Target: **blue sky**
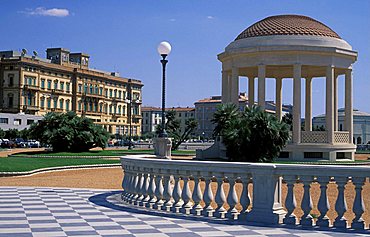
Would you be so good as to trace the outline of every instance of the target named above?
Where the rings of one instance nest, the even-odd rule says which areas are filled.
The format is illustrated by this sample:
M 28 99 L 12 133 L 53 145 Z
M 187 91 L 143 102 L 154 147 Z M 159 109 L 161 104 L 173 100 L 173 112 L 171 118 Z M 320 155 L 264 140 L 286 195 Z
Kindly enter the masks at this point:
M 143 95 L 143 105 L 159 106 L 161 99 L 161 67 L 156 49 L 159 42 L 166 40 L 172 44 L 173 50 L 168 59 L 167 106 L 191 106 L 197 100 L 221 93 L 221 64 L 216 57 L 242 31 L 255 22 L 271 15 L 286 14 L 296 14 L 307 15 L 328 25 L 359 52 L 358 60 L 354 67 L 354 107 L 369 112 L 370 74 L 370 1 L 364 0 L 349 1 L 333 0 L 309 0 L 305 1 L 289 0 L 252 1 L 242 0 L 186 0 L 129 1 L 109 0 L 101 1 L 73 0 L 25 1 L 1 0 L 0 26 L 1 30 L 0 50 L 19 49 L 37 50 L 40 56 L 45 56 L 46 47 L 65 47 L 75 52 L 80 51 L 90 54 L 90 63 L 92 67 L 108 71 L 118 71 L 122 76 L 140 79 L 144 82 Z M 313 83 L 313 115 L 324 113 L 324 80 L 316 79 Z M 292 80 L 283 80 L 283 103 L 292 103 Z M 275 99 L 274 80 L 270 79 L 267 83 L 267 99 Z M 240 79 L 241 91 L 246 91 L 247 80 Z M 343 94 L 344 81 L 341 77 L 339 85 L 339 94 Z M 343 96 L 339 96 L 339 108 L 344 104 Z

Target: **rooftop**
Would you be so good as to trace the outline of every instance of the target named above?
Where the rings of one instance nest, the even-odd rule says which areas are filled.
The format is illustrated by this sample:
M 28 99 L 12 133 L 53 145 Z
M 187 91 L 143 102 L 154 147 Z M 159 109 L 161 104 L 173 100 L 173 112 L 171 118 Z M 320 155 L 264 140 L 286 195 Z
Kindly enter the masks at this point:
M 271 16 L 264 19 L 255 23 L 239 34 L 235 41 L 246 38 L 262 36 L 281 35 L 301 35 L 320 36 L 336 38 L 341 39 L 339 35 L 330 28 L 324 24 L 316 20 L 306 16 L 298 15 L 278 15 L 276 16 Z

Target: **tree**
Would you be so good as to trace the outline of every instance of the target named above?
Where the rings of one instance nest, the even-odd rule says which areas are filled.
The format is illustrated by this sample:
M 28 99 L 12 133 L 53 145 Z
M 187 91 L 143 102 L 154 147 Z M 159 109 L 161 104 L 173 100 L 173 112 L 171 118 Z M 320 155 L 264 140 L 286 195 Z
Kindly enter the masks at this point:
M 6 130 L 5 133 L 4 138 L 8 139 L 12 139 L 11 140 L 19 137 L 19 131 L 16 129 L 8 129 L 10 130 Z
M 287 113 L 282 117 L 282 121 L 286 123 L 288 126 L 290 131 L 294 130 L 293 129 L 293 115 L 291 113 Z
M 212 120 L 216 125 L 214 132 L 214 135 L 221 136 L 226 147 L 228 156 L 230 161 L 255 162 L 272 162 L 274 158 L 276 158 L 281 150 L 285 145 L 289 138 L 289 128 L 284 122 L 280 122 L 276 117 L 264 111 L 259 107 L 255 106 L 251 108 L 247 107 L 244 111 L 240 111 L 236 105 L 232 104 L 223 104 L 216 111 Z
M 50 112 L 46 114 L 42 120 L 31 125 L 29 132 L 33 138 L 38 140 L 42 143 L 46 144 L 50 144 L 55 152 L 66 151 L 78 152 L 87 151 L 92 148 L 97 147 L 105 148 L 106 143 L 109 137 L 109 133 L 102 127 L 93 123 L 91 119 L 83 117 L 79 117 L 73 112 L 69 112 L 62 114 Z
M 165 125 L 167 134 L 172 138 L 172 150 L 177 150 L 182 143 L 190 138 L 191 134 L 194 132 L 198 125 L 197 121 L 193 118 L 187 119 L 185 122 L 185 127 L 184 131 L 181 131 L 181 121 L 178 119 L 176 119 L 176 112 L 172 110 L 166 113 L 166 120 L 167 120 Z M 159 134 L 161 130 L 161 125 L 156 126 L 156 134 Z
M 0 128 L 0 139 L 4 138 L 5 136 L 5 131 L 4 130 Z
M 22 139 L 27 140 L 31 138 L 31 136 L 30 131 L 26 128 L 20 131 L 19 132 L 19 137 L 24 138 Z

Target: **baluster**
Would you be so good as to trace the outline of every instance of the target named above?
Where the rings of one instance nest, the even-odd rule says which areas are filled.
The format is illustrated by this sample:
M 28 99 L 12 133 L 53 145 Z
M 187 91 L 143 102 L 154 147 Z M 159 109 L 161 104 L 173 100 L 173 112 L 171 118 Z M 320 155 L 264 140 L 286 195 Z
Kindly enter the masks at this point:
M 200 216 L 203 209 L 203 208 L 200 204 L 200 203 L 203 199 L 203 195 L 202 193 L 200 184 L 201 180 L 200 178 L 194 178 L 194 187 L 193 198 L 192 196 L 194 203 L 194 210 L 196 215 L 199 216 Z
M 296 223 L 296 215 L 295 217 L 294 211 L 297 205 L 295 196 L 294 191 L 294 186 L 297 180 L 296 176 L 286 175 L 288 176 L 284 176 L 284 179 L 287 185 L 287 196 L 285 202 L 285 206 L 287 210 L 287 213 L 284 218 L 283 223 L 289 225 L 295 225 Z
M 147 174 L 144 174 L 145 179 L 144 184 L 144 199 L 142 201 L 142 206 L 145 207 L 147 206 L 147 204 L 150 200 L 149 190 L 150 184 L 150 179 L 151 179 L 150 175 L 146 173 Z
M 243 177 L 245 178 L 241 178 L 242 183 L 243 187 L 242 188 L 242 192 L 240 198 L 240 203 L 242 207 L 242 209 L 240 213 L 240 217 L 239 218 L 245 219 L 245 217 L 248 212 L 248 208 L 250 204 L 250 200 L 249 196 L 248 187 L 250 178 L 248 177 Z
M 181 196 L 184 202 L 184 206 L 182 207 L 186 215 L 190 214 L 191 208 L 192 210 L 193 205 L 191 201 L 191 197 L 192 197 L 191 191 L 189 185 L 189 177 L 188 177 L 184 179 L 184 188 Z
M 329 219 L 327 215 L 326 215 L 330 207 L 327 195 L 327 184 L 329 183 L 330 179 L 329 177 L 319 177 L 320 189 L 320 196 L 318 204 L 318 207 L 320 214 L 316 223 L 316 225 L 320 226 L 321 227 L 329 227 Z
M 236 220 L 238 219 L 239 212 L 238 211 L 235 207 L 238 202 L 238 197 L 236 192 L 235 187 L 236 182 L 234 178 L 230 179 L 229 180 L 229 191 L 227 199 L 227 201 L 230 207 L 228 211 L 228 215 L 229 215 L 231 219 Z
M 125 200 L 128 204 L 129 203 L 132 196 L 133 196 L 132 191 L 132 187 L 131 187 L 133 182 L 133 178 L 134 178 L 131 172 L 127 172 L 127 175 L 128 177 L 126 189 L 127 193 Z
M 363 199 L 362 194 L 362 187 L 366 181 L 366 178 L 357 177 L 353 177 L 355 178 L 352 178 L 352 181 L 355 186 L 355 197 L 353 207 L 353 211 L 355 214 L 355 218 L 353 219 L 351 228 L 353 229 L 362 230 L 365 228 L 364 221 L 363 217 L 362 219 L 362 215 L 364 212 L 365 208 Z
M 156 179 L 157 182 L 156 187 L 156 194 L 157 200 L 156 204 L 157 210 L 161 210 L 164 203 L 163 198 L 164 200 L 164 192 L 163 181 L 163 177 L 162 175 L 158 175 Z
M 152 174 L 151 177 L 151 182 L 149 190 L 149 194 L 151 199 L 150 198 L 149 204 L 149 208 L 152 209 L 153 209 L 153 207 L 157 200 L 156 193 L 156 177 L 157 179 L 156 175 Z
M 223 206 L 226 200 L 225 194 L 223 186 L 223 179 L 221 178 L 222 179 L 217 179 L 218 188 L 217 189 L 215 200 L 218 206 L 216 210 L 220 218 L 225 218 L 226 210 Z
M 212 179 L 210 178 L 205 178 L 205 184 L 204 199 L 206 211 L 205 215 L 209 217 L 212 217 L 215 210 L 214 209 L 211 205 L 214 200 L 214 198 L 211 185 L 212 183 Z
M 301 216 L 300 224 L 303 226 L 312 226 L 313 224 L 313 220 L 312 222 L 313 217 L 310 214 L 313 205 L 312 204 L 312 200 L 310 192 L 311 182 L 312 184 L 313 177 L 305 176 L 303 181 L 302 182 L 304 186 L 304 193 L 301 205 L 301 207 L 304 213 L 302 217 Z
M 175 186 L 174 187 L 173 195 L 175 206 L 174 210 L 175 210 L 176 213 L 179 213 L 180 209 L 183 205 L 184 203 L 181 197 L 182 197 L 182 189 L 180 183 L 181 177 L 176 178 L 174 175 Z
M 144 182 L 145 182 L 145 178 L 143 174 L 140 174 L 139 177 L 139 186 L 138 190 L 139 196 L 136 201 L 136 205 L 139 207 L 142 202 L 144 198 L 145 191 L 145 187 Z
M 140 187 L 139 186 L 139 174 L 135 174 L 135 177 L 133 179 L 134 182 L 130 186 L 130 192 L 135 194 L 136 195 L 132 195 L 131 200 L 130 198 L 131 204 L 135 204 L 136 201 L 139 196 L 139 193 L 138 192 Z
M 347 182 L 347 178 L 345 177 L 335 177 L 336 184 L 338 185 L 338 195 L 337 200 L 335 206 L 336 211 L 338 215 L 334 222 L 334 226 L 338 228 L 347 228 L 347 221 L 345 217 L 344 216 L 345 211 L 346 213 L 347 207 L 346 201 L 345 199 L 344 192 L 345 186 Z
M 166 211 L 168 211 L 168 213 L 173 205 L 172 197 L 173 193 L 173 189 L 171 184 L 171 180 L 170 176 L 166 175 L 165 177 L 164 175 L 164 183 L 165 187 L 164 194 L 164 198 L 166 201 L 164 205 L 165 205 Z
M 122 183 L 122 187 L 124 190 L 124 191 L 121 195 L 122 201 L 124 201 L 125 203 L 128 193 L 129 195 L 127 188 L 129 181 L 130 176 L 128 174 L 127 170 L 125 170 L 124 177 Z

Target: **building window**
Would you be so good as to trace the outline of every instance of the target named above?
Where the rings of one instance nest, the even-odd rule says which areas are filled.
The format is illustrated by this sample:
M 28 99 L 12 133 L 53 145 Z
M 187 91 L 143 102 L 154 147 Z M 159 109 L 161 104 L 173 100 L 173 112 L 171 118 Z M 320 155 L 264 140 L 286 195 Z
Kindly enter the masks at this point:
M 14 119 L 14 125 L 17 125 L 15 126 L 20 125 L 22 124 L 22 120 L 20 119 Z
M 66 83 L 66 91 L 69 92 L 70 90 L 70 83 Z
M 57 108 L 57 103 L 58 99 L 56 98 L 54 98 L 53 108 Z
M 27 119 L 27 125 L 30 125 L 34 123 L 34 120 L 30 119 Z
M 118 108 L 118 114 L 121 115 L 121 105 L 119 105 Z
M 61 108 L 59 109 L 63 109 L 64 105 L 64 100 L 62 99 L 60 99 L 59 103 L 60 103 L 59 107 Z
M 60 90 L 64 90 L 64 82 L 60 82 Z
M 44 89 L 45 87 L 45 79 L 42 79 L 41 82 L 41 89 Z
M 0 118 L 0 124 L 8 124 L 8 118 Z
M 104 94 L 103 93 L 103 89 L 104 88 L 100 87 L 100 95 Z
M 8 76 L 9 82 L 8 86 L 9 84 L 9 87 L 12 87 L 14 84 L 14 75 L 13 74 L 9 74 Z
M 84 84 L 84 93 L 87 93 L 88 89 L 88 85 L 86 84 Z
M 119 91 L 119 97 L 121 100 L 122 96 L 121 98 L 122 94 L 122 91 Z
M 111 89 L 109 89 L 109 96 L 112 97 L 113 95 L 113 90 Z
M 105 97 L 108 97 L 108 91 L 109 90 L 105 89 Z
M 103 104 L 99 104 L 99 112 L 102 112 L 103 110 Z
M 49 97 L 47 100 L 47 108 L 50 109 L 51 107 L 51 100 Z
M 70 101 L 68 100 L 66 100 L 66 111 L 69 111 L 69 107 Z
M 98 86 L 95 86 L 95 94 L 99 95 L 97 94 L 99 94 L 99 90 Z
M 54 89 L 58 89 L 58 80 L 55 80 L 54 83 Z
M 80 83 L 78 86 L 78 92 L 81 93 L 82 91 L 82 85 Z
M 46 98 L 42 97 L 40 99 L 40 104 L 41 108 L 44 108 L 45 104 L 45 99 Z
M 51 82 L 52 84 L 51 80 L 48 80 L 47 83 L 47 89 L 51 89 Z
M 89 104 L 89 111 L 93 111 L 93 103 L 91 101 Z
M 95 93 L 93 91 L 93 87 L 94 86 L 90 85 L 90 90 L 89 90 L 91 95 L 92 94 Z
M 8 95 L 8 108 L 13 108 L 13 100 L 14 96 L 13 98 L 14 95 L 11 93 L 9 94 Z
M 81 111 L 82 109 L 82 102 L 80 100 L 78 103 L 78 111 Z

